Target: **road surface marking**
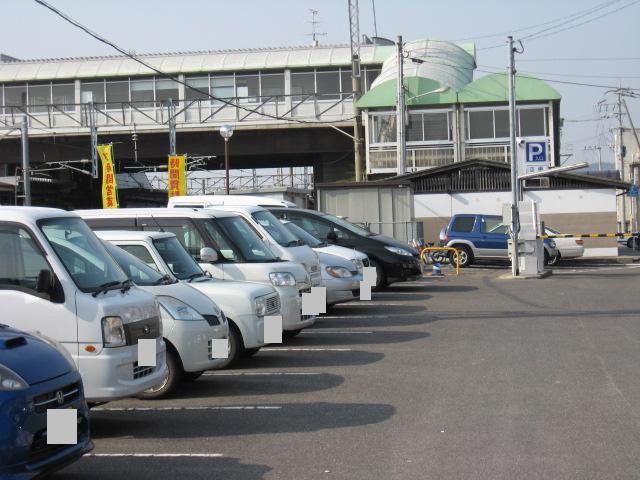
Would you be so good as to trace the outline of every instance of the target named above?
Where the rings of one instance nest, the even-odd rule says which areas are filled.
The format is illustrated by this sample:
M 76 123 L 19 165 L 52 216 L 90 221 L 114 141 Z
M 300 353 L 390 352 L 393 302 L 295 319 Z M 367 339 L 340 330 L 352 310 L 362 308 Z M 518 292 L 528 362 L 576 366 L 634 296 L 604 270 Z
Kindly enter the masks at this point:
M 310 348 L 278 347 L 267 347 L 261 349 L 261 352 L 280 351 L 352 351 L 352 348 Z
M 212 410 L 278 410 L 282 409 L 282 406 L 190 406 L 183 407 L 101 407 L 93 408 L 92 411 L 178 411 L 191 410 L 195 411 Z
M 142 458 L 155 457 L 165 458 L 184 457 L 213 458 L 217 458 L 225 456 L 221 453 L 89 453 L 84 455 L 86 457 L 138 457 Z
M 316 372 L 225 372 L 221 373 L 204 373 L 203 376 L 275 376 L 298 375 L 321 375 L 324 373 Z

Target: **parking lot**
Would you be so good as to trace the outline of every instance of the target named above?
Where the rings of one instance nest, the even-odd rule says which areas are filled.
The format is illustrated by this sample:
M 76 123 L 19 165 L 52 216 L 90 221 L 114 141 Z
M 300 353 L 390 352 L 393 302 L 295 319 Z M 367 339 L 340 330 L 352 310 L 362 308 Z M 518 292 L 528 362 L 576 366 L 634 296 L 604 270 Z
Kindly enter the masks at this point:
M 640 300 L 637 295 L 640 265 L 582 265 L 556 268 L 553 276 L 543 280 L 501 280 L 508 267 L 466 269 L 459 278 L 452 275 L 391 286 L 386 292 L 374 293 L 372 302 L 356 302 L 333 308 L 310 329 L 282 345 L 267 347 L 231 371 L 209 372 L 171 397 L 160 401 L 125 400 L 104 405 L 92 411 L 92 433 L 96 447 L 93 453 L 53 477 L 58 478 L 192 478 L 251 479 L 564 478 L 633 478 L 640 476 L 640 385 L 636 379 L 640 366 Z

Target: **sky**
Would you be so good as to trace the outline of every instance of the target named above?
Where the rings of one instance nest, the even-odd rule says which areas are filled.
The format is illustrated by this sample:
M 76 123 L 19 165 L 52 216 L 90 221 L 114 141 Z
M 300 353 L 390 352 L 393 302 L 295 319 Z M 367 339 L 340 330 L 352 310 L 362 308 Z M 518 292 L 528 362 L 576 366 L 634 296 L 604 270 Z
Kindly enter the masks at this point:
M 585 146 L 601 146 L 603 162 L 613 162 L 613 137 L 610 130 L 618 120 L 596 110 L 596 102 L 612 103 L 615 99 L 606 93 L 609 87 L 623 86 L 640 89 L 640 0 L 472 0 L 359 0 L 361 33 L 373 36 L 377 28 L 378 36 L 394 39 L 400 34 L 407 41 L 425 38 L 476 41 L 479 70 L 506 69 L 508 58 L 506 38 L 510 31 L 516 39 L 523 38 L 524 52 L 516 57 L 517 70 L 545 79 L 602 85 L 591 87 L 549 82 L 562 95 L 561 116 L 566 120 L 561 140 L 562 154 L 573 154 L 563 159 L 568 163 L 586 161 L 596 164 L 597 150 L 585 150 Z M 349 40 L 348 0 L 134 0 L 48 0 L 52 5 L 127 50 L 142 53 L 291 46 L 311 44 L 311 9 L 318 10 L 320 44 L 346 44 Z M 0 52 L 22 59 L 116 54 L 111 48 L 98 42 L 31 0 L 0 0 L 2 23 Z M 640 127 L 640 99 L 629 98 L 627 102 L 636 127 Z M 564 27 L 576 27 L 551 35 L 550 22 L 560 18 Z M 574 16 L 590 8 L 606 4 L 602 9 L 578 18 Z M 580 24 L 608 12 L 614 12 L 590 23 Z M 539 31 L 540 38 L 524 38 Z M 487 74 L 476 70 L 475 78 Z

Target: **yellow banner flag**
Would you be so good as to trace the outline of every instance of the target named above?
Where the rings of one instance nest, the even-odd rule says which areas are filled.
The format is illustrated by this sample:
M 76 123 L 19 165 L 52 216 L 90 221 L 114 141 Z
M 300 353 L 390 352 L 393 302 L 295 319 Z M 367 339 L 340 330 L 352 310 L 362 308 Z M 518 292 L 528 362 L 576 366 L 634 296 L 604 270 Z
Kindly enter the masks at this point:
M 112 149 L 112 145 L 98 145 L 96 148 L 101 161 L 102 169 L 102 202 L 103 208 L 118 208 L 118 202 L 116 178 L 113 164 Z
M 181 196 L 186 195 L 187 191 L 186 186 L 186 156 L 182 155 L 169 155 L 168 160 L 168 194 L 169 198 L 176 196 Z

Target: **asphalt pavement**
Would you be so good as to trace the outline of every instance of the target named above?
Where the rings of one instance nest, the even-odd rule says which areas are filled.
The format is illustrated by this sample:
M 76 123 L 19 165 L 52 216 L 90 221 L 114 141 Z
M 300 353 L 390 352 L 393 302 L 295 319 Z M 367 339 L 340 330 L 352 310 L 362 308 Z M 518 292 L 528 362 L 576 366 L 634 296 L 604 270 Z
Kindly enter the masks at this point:
M 232 371 L 210 372 L 169 398 L 157 401 L 122 400 L 92 410 L 92 432 L 96 447 L 93 453 L 60 472 L 52 478 L 76 479 L 121 478 L 148 479 L 514 479 L 587 479 L 640 478 L 640 264 L 557 268 L 551 277 L 538 280 L 499 280 L 506 268 L 467 268 L 460 276 L 426 277 L 420 281 L 393 285 L 386 292 L 374 293 L 372 302 L 356 302 L 333 308 L 310 329 L 284 344 L 267 347 Z

